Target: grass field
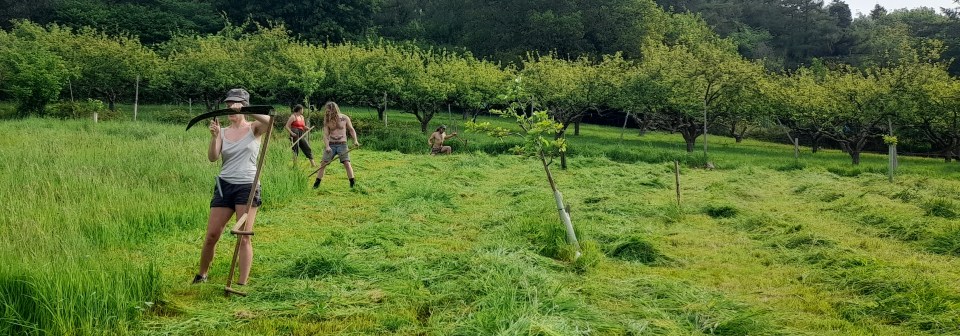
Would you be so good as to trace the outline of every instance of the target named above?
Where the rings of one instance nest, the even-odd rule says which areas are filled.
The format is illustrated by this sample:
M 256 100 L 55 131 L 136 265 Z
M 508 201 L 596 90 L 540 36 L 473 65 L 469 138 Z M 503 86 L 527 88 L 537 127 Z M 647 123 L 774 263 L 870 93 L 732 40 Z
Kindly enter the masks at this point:
M 332 165 L 319 190 L 310 189 L 304 159 L 294 168 L 279 136 L 264 170 L 264 205 L 256 222 L 255 259 L 248 297 L 223 298 L 222 293 L 234 240 L 228 233 L 221 241 L 208 284 L 188 285 L 197 266 L 212 183 L 219 165 L 205 161 L 207 135 L 202 127 L 184 133 L 183 126 L 153 123 L 28 120 L 0 122 L 0 247 L 0 333 L 72 334 L 267 335 L 271 334 L 600 335 L 861 335 L 960 334 L 960 164 L 904 157 L 895 183 L 886 182 L 884 156 L 866 154 L 860 167 L 852 167 L 846 154 L 826 150 L 795 162 L 789 146 L 711 136 L 711 170 L 689 168 L 705 159 L 686 155 L 679 135 L 653 133 L 640 137 L 629 131 L 621 144 L 619 128 L 585 126 L 580 137 L 571 137 L 570 169 L 554 171 L 584 246 L 585 255 L 575 263 L 562 259 L 563 232 L 539 162 L 506 154 L 513 144 L 463 132 L 454 119 L 442 114 L 436 121 L 457 126 L 467 143 L 453 141 L 456 155 L 432 158 L 410 115 L 390 114 L 391 126 L 383 129 L 369 110 L 351 109 L 364 147 L 351 153 L 359 186 L 350 191 L 341 165 Z M 672 159 L 682 159 L 682 206 L 676 207 Z

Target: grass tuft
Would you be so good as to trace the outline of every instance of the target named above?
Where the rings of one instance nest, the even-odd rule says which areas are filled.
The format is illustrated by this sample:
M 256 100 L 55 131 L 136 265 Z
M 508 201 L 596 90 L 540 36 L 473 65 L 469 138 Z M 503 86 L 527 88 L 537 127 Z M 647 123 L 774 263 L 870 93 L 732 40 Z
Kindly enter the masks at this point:
M 346 255 L 332 254 L 327 250 L 321 251 L 297 258 L 282 270 L 282 275 L 287 277 L 304 279 L 321 278 L 331 276 L 350 274 L 356 271 L 351 262 L 346 259 Z
M 730 218 L 734 217 L 738 214 L 738 210 L 734 206 L 726 204 L 713 204 L 705 207 L 704 212 L 708 215 L 713 218 Z
M 947 219 L 956 219 L 958 216 L 957 206 L 952 200 L 940 197 L 928 200 L 922 203 L 921 207 L 925 210 L 925 215 L 939 217 Z
M 654 245 L 640 237 L 636 236 L 632 236 L 625 240 L 617 243 L 609 252 L 609 256 L 616 258 L 629 261 L 638 262 L 643 264 L 652 265 L 663 261 L 664 257 L 658 249 Z

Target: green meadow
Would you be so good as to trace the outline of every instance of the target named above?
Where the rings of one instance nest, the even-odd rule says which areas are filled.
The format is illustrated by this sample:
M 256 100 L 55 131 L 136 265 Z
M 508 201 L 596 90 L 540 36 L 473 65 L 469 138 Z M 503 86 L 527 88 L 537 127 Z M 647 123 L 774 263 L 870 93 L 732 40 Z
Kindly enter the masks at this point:
M 223 291 L 235 239 L 228 233 L 221 239 L 208 284 L 189 285 L 197 266 L 217 164 L 206 161 L 207 130 L 202 126 L 183 132 L 184 124 L 160 123 L 169 107 L 143 107 L 140 122 L 129 121 L 129 107 L 123 105 L 120 119 L 94 124 L 88 120 L 29 119 L 0 121 L 0 334 L 299 335 L 332 334 L 525 335 L 960 335 L 960 164 L 903 156 L 894 183 L 886 181 L 886 156 L 867 154 L 860 166 L 851 166 L 847 155 L 838 151 L 804 152 L 797 162 L 790 146 L 710 135 L 710 156 L 686 154 L 679 134 L 622 132 L 619 128 L 585 125 L 579 136 L 570 135 L 569 169 L 552 168 L 583 245 L 584 256 L 573 262 L 565 255 L 564 233 L 543 170 L 535 159 L 509 154 L 516 142 L 467 133 L 456 115 L 439 114 L 432 124 L 447 123 L 461 138 L 449 140 L 455 155 L 432 157 L 413 117 L 391 111 L 386 128 L 368 109 L 349 109 L 363 146 L 350 153 L 357 176 L 357 187 L 350 190 L 342 165 L 332 163 L 319 189 L 311 189 L 306 160 L 292 165 L 288 139 L 275 134 L 263 173 L 263 204 L 255 225 L 253 269 L 247 297 L 224 297 Z M 677 206 L 673 160 L 681 161 L 681 204 Z M 709 160 L 717 169 L 700 169 Z

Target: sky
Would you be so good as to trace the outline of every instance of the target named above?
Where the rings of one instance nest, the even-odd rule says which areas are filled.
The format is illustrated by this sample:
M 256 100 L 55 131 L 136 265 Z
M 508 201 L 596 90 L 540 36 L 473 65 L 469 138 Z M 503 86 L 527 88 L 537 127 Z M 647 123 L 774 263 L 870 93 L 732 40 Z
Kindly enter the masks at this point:
M 858 11 L 865 15 L 869 14 L 876 4 L 879 4 L 889 11 L 896 9 L 905 8 L 930 7 L 937 9 L 939 12 L 939 7 L 960 7 L 960 5 L 954 4 L 953 0 L 844 0 L 844 2 L 848 4 L 854 17 L 857 16 Z M 827 0 L 825 3 L 829 3 L 831 1 Z

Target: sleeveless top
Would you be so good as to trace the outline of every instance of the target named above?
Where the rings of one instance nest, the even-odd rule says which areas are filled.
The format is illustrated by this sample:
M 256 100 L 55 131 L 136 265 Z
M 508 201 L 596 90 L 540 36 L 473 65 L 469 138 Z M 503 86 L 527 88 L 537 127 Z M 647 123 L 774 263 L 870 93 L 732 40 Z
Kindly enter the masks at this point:
M 251 127 L 249 132 L 242 138 L 234 142 L 227 139 L 225 135 L 226 132 L 221 132 L 222 143 L 221 154 L 223 162 L 219 177 L 228 183 L 233 184 L 249 184 L 253 182 L 256 171 L 256 164 L 259 153 L 260 141 L 253 133 L 253 127 Z
M 292 121 L 291 128 L 293 129 L 297 129 L 304 130 L 306 127 L 304 119 L 302 116 L 298 116 L 300 117 L 295 117 L 293 123 Z

